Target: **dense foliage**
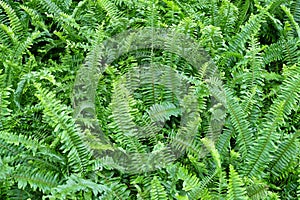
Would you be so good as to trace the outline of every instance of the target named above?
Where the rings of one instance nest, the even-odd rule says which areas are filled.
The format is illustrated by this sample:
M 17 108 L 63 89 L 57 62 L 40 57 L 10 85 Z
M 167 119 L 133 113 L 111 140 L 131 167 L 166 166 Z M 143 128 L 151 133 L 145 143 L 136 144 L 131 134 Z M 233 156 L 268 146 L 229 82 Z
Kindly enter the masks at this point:
M 151 0 L 83 0 L 79 1 L 65 0 L 0 0 L 0 187 L 0 199 L 176 199 L 180 200 L 211 199 L 300 199 L 300 126 L 299 122 L 300 116 L 300 0 Z M 176 110 L 177 100 L 165 89 L 145 84 L 139 88 L 140 95 L 127 95 L 121 85 L 123 74 L 146 62 L 169 66 L 182 73 L 195 87 L 199 104 L 196 127 L 187 127 L 186 131 L 195 131 L 195 143 L 177 142 L 177 148 L 184 149 L 185 154 L 169 164 L 159 169 L 135 173 L 124 170 L 109 156 L 102 156 L 101 152 L 111 148 L 98 138 L 85 138 L 75 119 L 72 98 L 74 84 L 78 70 L 86 62 L 92 63 L 93 56 L 89 53 L 106 39 L 124 31 L 141 27 L 168 28 L 187 35 L 206 50 L 218 68 L 226 93 L 226 119 L 221 133 L 214 143 L 206 137 L 212 130 L 210 122 L 212 113 L 209 107 L 211 100 L 206 82 L 191 69 L 189 63 L 173 53 L 166 51 L 141 50 L 143 57 L 136 57 L 134 52 L 122 56 L 106 67 L 97 87 L 96 104 L 97 117 L 104 135 L 120 150 L 141 153 L 158 150 L 168 144 L 178 129 L 180 122 L 180 111 Z M 132 123 L 145 124 L 145 112 L 167 121 L 162 129 L 146 139 L 128 136 L 125 132 L 131 130 Z M 160 95 L 152 93 L 155 89 Z M 126 121 L 128 126 L 121 127 Z

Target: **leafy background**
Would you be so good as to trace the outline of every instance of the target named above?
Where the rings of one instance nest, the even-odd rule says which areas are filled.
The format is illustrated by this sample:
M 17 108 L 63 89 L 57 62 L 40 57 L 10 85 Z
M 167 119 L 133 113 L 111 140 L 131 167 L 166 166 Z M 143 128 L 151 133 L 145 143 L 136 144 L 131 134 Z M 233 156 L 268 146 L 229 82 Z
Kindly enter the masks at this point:
M 0 0 L 0 165 L 0 199 L 184 199 L 299 199 L 300 195 L 299 135 L 300 59 L 299 43 L 300 35 L 300 0 L 278 0 L 208 0 L 152 0 L 84 0 L 80 1 L 64 0 Z M 83 141 L 81 132 L 72 116 L 72 94 L 76 73 L 91 50 L 105 39 L 129 29 L 136 29 L 141 27 L 170 28 L 188 35 L 206 50 L 218 67 L 225 87 L 227 104 L 227 115 L 225 125 L 215 145 L 202 138 L 210 129 L 208 121 L 211 115 L 208 108 L 209 98 L 206 87 L 202 85 L 198 93 L 200 120 L 195 144 L 179 144 L 186 152 L 184 156 L 164 168 L 145 173 L 131 174 L 121 169 L 116 169 L 115 163 L 107 157 L 95 157 L 92 146 Z M 112 113 L 122 107 L 122 102 L 113 102 L 113 93 L 119 89 L 115 86 L 122 74 L 145 61 L 136 59 L 133 55 L 126 55 L 108 67 L 99 83 L 97 91 L 97 116 L 103 132 L 119 147 L 128 151 L 150 151 L 170 142 L 165 138 L 171 137 L 179 123 L 179 118 L 166 112 L 164 117 L 168 120 L 163 130 L 145 142 L 123 136 Z M 188 64 L 176 56 L 168 52 L 155 52 L 155 62 L 167 65 L 191 75 Z M 157 96 L 145 95 L 144 99 L 133 100 L 127 113 L 136 114 L 135 122 L 139 123 L 144 117 L 135 110 L 147 110 Z M 207 156 L 201 158 L 199 144 L 204 145 L 208 152 Z M 142 92 L 148 94 L 152 88 L 144 87 Z M 168 104 L 160 104 L 164 112 Z M 165 101 L 163 94 L 159 101 Z M 150 59 L 146 54 L 144 60 Z

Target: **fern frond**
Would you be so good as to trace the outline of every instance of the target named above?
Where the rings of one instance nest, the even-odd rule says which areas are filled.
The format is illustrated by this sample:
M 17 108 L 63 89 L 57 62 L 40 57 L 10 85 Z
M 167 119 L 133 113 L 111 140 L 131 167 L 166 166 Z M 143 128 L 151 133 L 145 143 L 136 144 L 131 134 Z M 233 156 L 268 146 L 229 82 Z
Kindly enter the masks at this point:
M 295 20 L 293 16 L 290 11 L 290 9 L 283 5 L 281 5 L 282 10 L 285 12 L 288 17 L 290 21 L 293 25 L 298 35 L 299 40 L 300 38 L 300 29 L 299 25 Z
M 245 48 L 245 44 L 251 37 L 251 35 L 255 35 L 259 32 L 260 28 L 261 25 L 265 17 L 263 14 L 259 14 L 257 15 L 251 15 L 249 19 L 245 25 L 243 26 L 242 27 L 240 32 L 236 35 L 233 38 L 229 43 L 229 45 L 228 50 L 231 52 L 235 52 L 242 53 Z
M 297 138 L 299 137 L 300 133 L 300 132 L 295 132 L 297 133 L 294 133 L 288 138 L 282 142 L 280 144 L 272 157 L 272 161 L 271 161 L 269 166 L 268 169 L 274 176 L 275 177 L 279 177 L 282 172 L 286 171 L 290 164 L 290 162 L 296 159 L 297 152 L 299 151 L 299 142 Z
M 114 120 L 115 124 L 119 130 L 119 132 L 120 132 L 126 136 L 134 136 L 138 134 L 138 130 L 135 123 L 134 124 L 134 119 L 133 115 L 138 113 L 138 110 L 135 108 L 131 108 L 135 106 L 136 102 L 135 100 L 130 93 L 125 87 L 124 81 L 120 80 L 114 84 L 114 88 L 112 96 L 111 106 L 112 110 L 112 117 Z
M 252 145 L 253 139 L 253 134 L 251 128 L 250 130 L 250 125 L 247 119 L 247 113 L 245 113 L 241 106 L 234 97 L 233 93 L 229 88 L 226 90 L 227 96 L 227 104 L 228 110 L 230 114 L 230 119 L 233 126 L 236 132 L 238 133 L 237 138 L 237 143 L 243 156 L 246 156 L 250 150 L 250 146 Z
M 35 154 L 39 148 L 47 148 L 44 146 L 40 145 L 41 140 L 40 142 L 39 142 L 29 137 L 27 137 L 21 134 L 18 135 L 16 134 L 5 132 L 1 132 L 0 137 L 0 138 L 6 142 L 6 143 L 15 145 L 17 146 L 21 144 L 21 145 L 27 149 L 31 150 L 33 154 Z
M 291 6 L 291 13 L 293 16 L 295 21 L 299 24 L 300 22 L 300 0 L 294 0 L 292 5 Z
M 120 13 L 121 13 L 113 2 L 108 0 L 97 0 L 97 2 L 100 6 L 101 8 L 107 12 L 108 16 L 114 19 L 118 19 L 120 17 Z
M 40 84 L 35 84 L 38 91 L 36 95 L 41 102 L 41 104 L 44 108 L 45 120 L 54 128 L 54 133 L 55 137 L 59 137 L 61 140 L 63 153 L 67 153 L 67 156 L 69 160 L 70 166 L 74 171 L 79 172 L 83 172 L 88 164 L 88 161 L 91 155 L 89 150 L 83 141 L 79 128 L 75 124 L 74 119 L 70 116 L 70 112 L 66 106 L 62 105 L 60 101 L 56 100 L 55 96 L 52 92 L 46 91 L 48 90 L 41 88 Z
M 152 105 L 148 111 L 146 112 L 148 113 L 151 120 L 157 122 L 157 121 L 164 122 L 170 119 L 171 116 L 178 116 L 180 113 L 180 109 L 178 108 L 176 108 L 176 106 L 172 104 L 167 102 L 163 102 L 162 104 L 156 104 Z
M 198 117 L 187 123 L 184 127 L 180 127 L 177 134 L 171 137 L 171 145 L 173 149 L 181 153 L 186 152 L 188 152 L 197 155 L 201 156 L 202 153 L 203 155 L 203 149 L 201 143 L 198 142 L 200 141 L 195 140 L 195 136 L 197 135 L 201 119 Z
M 42 1 L 37 1 L 37 3 L 50 13 L 54 14 L 57 17 L 59 17 L 62 12 L 62 10 L 58 7 L 56 3 L 55 3 L 51 0 L 40 0 Z
M 1 84 L 0 86 L 0 90 L 1 88 L 0 95 L 0 130 L 4 130 L 5 129 L 11 115 L 12 111 L 9 107 L 10 106 L 10 102 L 9 100 L 11 92 L 9 88 L 2 88 Z
M 281 42 L 282 46 L 283 46 L 284 60 L 287 64 L 291 66 L 291 65 L 298 64 L 299 62 L 300 53 L 299 49 L 300 41 L 299 39 L 294 38 L 292 39 L 287 39 L 289 40 L 283 39 Z
M 240 178 L 238 174 L 234 169 L 232 165 L 230 165 L 229 168 L 230 168 L 229 177 L 228 192 L 227 199 L 232 200 L 241 199 L 239 200 L 244 200 L 248 199 L 246 195 L 246 190 L 243 183 L 242 179 Z
M 236 23 L 238 19 L 238 6 L 237 8 L 234 4 L 227 0 L 223 0 L 220 9 L 217 16 L 216 23 L 217 26 L 221 27 L 224 33 L 228 33 L 232 34 L 233 33 L 236 26 Z
M 14 33 L 10 26 L 8 26 L 4 24 L 0 24 L 0 28 L 2 31 L 0 33 L 1 38 L 2 38 L 4 39 L 0 42 L 7 45 L 7 47 L 9 47 L 13 45 L 17 44 L 18 39 L 16 35 Z
M 102 184 L 109 188 L 104 194 L 100 196 L 100 199 L 107 200 L 115 199 L 118 200 L 129 199 L 130 190 L 129 192 L 128 188 L 129 187 L 122 183 L 119 182 L 121 181 L 115 178 L 108 178 L 110 179 L 105 179 L 102 181 L 101 182 Z
M 1 157 L 0 158 L 0 183 L 3 180 L 7 179 L 12 172 L 14 168 L 9 166 L 8 163 L 4 162 L 3 161 Z
M 44 198 L 55 199 L 69 199 L 73 197 L 74 195 L 78 196 L 78 192 L 80 192 L 87 193 L 92 192 L 94 196 L 99 196 L 99 194 L 106 192 L 110 192 L 110 188 L 101 184 L 96 183 L 90 180 L 79 177 L 75 175 L 71 175 L 68 179 L 65 184 L 62 184 L 52 188 L 51 193 L 51 195 L 44 196 Z
M 283 51 L 283 47 L 280 41 L 273 43 L 265 48 L 264 53 L 262 55 L 263 59 L 265 64 L 268 64 L 275 61 L 283 60 L 284 56 Z
M 217 149 L 220 153 L 220 155 L 227 155 L 225 154 L 229 152 L 228 151 L 230 144 L 230 140 L 232 136 L 233 131 L 234 133 L 233 127 L 231 127 L 227 129 L 224 129 L 222 134 L 220 136 L 217 142 L 216 147 Z
M 243 1 L 239 1 L 239 5 L 236 5 L 240 8 L 239 17 L 239 21 L 236 27 L 236 30 L 238 30 L 245 21 L 246 19 L 247 21 L 247 16 L 249 8 L 250 9 L 252 1 L 250 0 L 246 0 L 242 6 L 241 3 Z
M 208 172 L 208 175 L 201 177 L 201 181 L 195 174 L 193 174 L 186 168 L 181 166 L 177 169 L 176 178 L 182 180 L 183 182 L 183 188 L 182 188 L 186 193 L 190 200 L 191 199 L 200 199 L 204 196 L 207 195 L 207 190 L 206 190 L 209 183 L 210 183 L 214 180 L 213 179 L 217 173 L 217 170 L 212 170 L 212 172 Z
M 281 93 L 275 101 L 271 107 L 265 119 L 266 122 L 262 124 L 263 127 L 260 132 L 255 146 L 251 150 L 247 157 L 247 159 L 249 162 L 246 168 L 246 176 L 260 176 L 263 172 L 263 171 L 267 166 L 270 160 L 270 153 L 274 151 L 274 142 L 279 140 L 280 135 L 277 131 L 278 127 L 283 124 L 286 118 L 290 115 L 291 111 L 295 109 L 300 97 L 300 89 L 299 91 L 300 78 L 299 74 L 295 74 L 287 78 L 280 87 Z
M 51 189 L 59 184 L 59 179 L 58 174 L 51 172 L 53 171 L 48 171 L 47 169 L 43 169 L 43 170 L 39 168 L 34 169 L 34 168 L 27 166 L 19 166 L 13 175 L 13 177 L 16 181 L 18 184 L 19 189 L 23 189 L 29 184 L 30 186 L 34 191 L 38 189 L 46 193 L 50 191 Z
M 27 52 L 25 51 L 28 50 L 33 44 L 34 40 L 41 36 L 41 34 L 38 30 L 38 32 L 34 32 L 23 41 L 18 44 L 15 51 L 15 55 L 13 55 L 17 58 L 23 54 Z
M 9 19 L 10 23 L 11 24 L 9 24 L 12 30 L 16 36 L 17 38 L 22 37 L 23 29 L 22 23 L 21 22 L 14 10 L 10 7 L 10 5 L 1 0 L 0 2 L 0 6 L 2 7 Z
M 165 189 L 161 184 L 159 180 L 156 176 L 154 176 L 151 182 L 151 189 L 150 193 L 151 197 L 151 200 L 166 200 L 168 199 L 167 196 Z
M 255 180 L 251 180 L 250 184 L 248 185 L 246 189 L 247 191 L 247 197 L 248 195 L 250 199 L 257 200 L 266 199 L 268 196 L 268 191 L 269 187 L 266 183 L 258 181 L 259 180 L 253 179 Z
M 31 188 L 27 187 L 25 188 L 27 189 L 20 189 L 16 186 L 11 186 L 8 192 L 7 193 L 8 198 L 12 200 L 25 200 L 29 199 L 42 198 L 41 195 L 38 194 L 41 192 L 31 192 L 33 191 L 28 192 L 28 190 Z
M 48 28 L 45 23 L 40 13 L 37 12 L 37 10 L 31 8 L 24 5 L 20 5 L 20 9 L 21 8 L 29 15 L 31 19 L 31 23 L 36 27 L 43 29 L 46 33 L 50 35 L 50 34 L 48 30 Z

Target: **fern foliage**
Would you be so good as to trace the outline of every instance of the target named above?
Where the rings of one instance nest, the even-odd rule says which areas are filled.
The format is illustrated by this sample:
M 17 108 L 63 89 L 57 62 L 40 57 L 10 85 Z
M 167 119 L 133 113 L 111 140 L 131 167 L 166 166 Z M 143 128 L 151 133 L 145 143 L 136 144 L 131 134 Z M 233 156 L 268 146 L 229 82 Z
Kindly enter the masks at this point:
M 94 0 L 30 0 L 24 1 L 0 0 L 0 199 L 6 200 L 15 199 L 79 199 L 120 199 L 175 199 L 179 200 L 216 199 L 300 199 L 300 116 L 299 111 L 300 88 L 300 0 L 183 0 Z

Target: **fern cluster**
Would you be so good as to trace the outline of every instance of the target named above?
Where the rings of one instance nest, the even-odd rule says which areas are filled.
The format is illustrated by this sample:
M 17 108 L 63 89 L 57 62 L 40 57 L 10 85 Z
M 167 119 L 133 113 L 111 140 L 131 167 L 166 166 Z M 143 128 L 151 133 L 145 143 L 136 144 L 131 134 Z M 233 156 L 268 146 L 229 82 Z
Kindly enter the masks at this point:
M 201 0 L 96 0 L 32 0 L 24 1 L 0 0 L 0 199 L 140 199 L 175 199 L 179 200 L 214 199 L 300 199 L 300 193 L 300 86 L 300 0 L 213 0 L 209 1 Z M 111 45 L 116 51 L 105 52 L 102 45 Z M 141 36 L 132 31 L 132 37 L 127 37 L 131 30 L 145 30 Z M 117 35 L 121 44 L 112 40 Z M 157 30 L 169 30 L 156 35 Z M 140 46 L 138 38 L 147 45 Z M 189 39 L 182 43 L 183 36 Z M 79 92 L 82 96 L 73 96 Z

